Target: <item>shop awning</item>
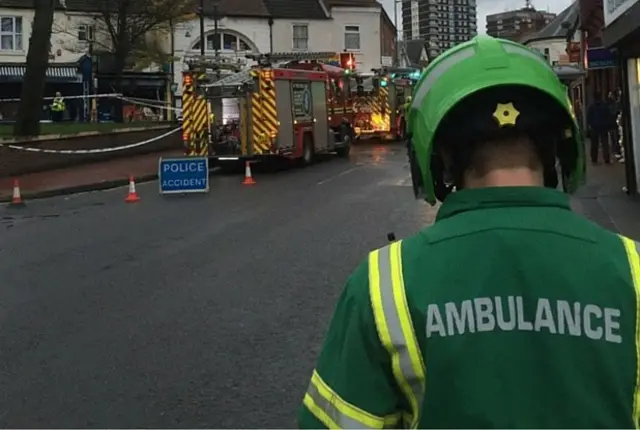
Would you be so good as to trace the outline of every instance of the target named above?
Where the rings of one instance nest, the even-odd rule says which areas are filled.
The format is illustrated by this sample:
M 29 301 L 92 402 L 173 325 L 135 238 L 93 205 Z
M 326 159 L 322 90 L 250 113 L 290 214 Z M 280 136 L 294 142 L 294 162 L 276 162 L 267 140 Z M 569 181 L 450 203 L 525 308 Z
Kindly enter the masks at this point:
M 52 82 L 81 82 L 82 78 L 76 65 L 50 65 L 46 72 L 46 80 Z M 6 64 L 0 64 L 0 80 L 5 81 L 21 82 L 23 79 L 26 72 L 26 64 Z

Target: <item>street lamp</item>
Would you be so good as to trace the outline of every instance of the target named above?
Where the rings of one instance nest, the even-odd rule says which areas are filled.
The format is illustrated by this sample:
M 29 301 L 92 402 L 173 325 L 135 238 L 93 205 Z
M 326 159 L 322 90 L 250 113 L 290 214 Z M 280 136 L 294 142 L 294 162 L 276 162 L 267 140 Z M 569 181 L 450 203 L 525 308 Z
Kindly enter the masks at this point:
M 200 53 L 203 58 L 205 55 L 205 46 L 206 42 L 205 37 L 205 32 L 204 9 L 204 0 L 200 0 L 200 12 L 199 16 L 200 32 Z

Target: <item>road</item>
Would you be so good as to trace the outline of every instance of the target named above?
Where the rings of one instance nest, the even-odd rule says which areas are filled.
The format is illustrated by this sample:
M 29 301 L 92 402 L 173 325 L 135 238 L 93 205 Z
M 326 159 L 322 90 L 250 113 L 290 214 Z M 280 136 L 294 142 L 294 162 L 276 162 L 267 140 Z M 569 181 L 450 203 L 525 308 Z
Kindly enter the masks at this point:
M 351 270 L 373 249 L 385 244 L 389 230 L 402 237 L 432 222 L 436 210 L 413 199 L 405 153 L 400 146 L 368 145 L 356 148 L 350 159 L 331 159 L 307 168 L 274 173 L 253 172 L 258 185 L 242 186 L 240 176 L 215 176 L 208 196 L 158 196 L 156 182 L 137 186 L 142 202 L 128 206 L 123 201 L 127 190 L 122 189 L 28 202 L 25 210 L 0 210 L 0 428 L 48 427 L 119 428 L 151 427 L 292 428 L 335 302 Z

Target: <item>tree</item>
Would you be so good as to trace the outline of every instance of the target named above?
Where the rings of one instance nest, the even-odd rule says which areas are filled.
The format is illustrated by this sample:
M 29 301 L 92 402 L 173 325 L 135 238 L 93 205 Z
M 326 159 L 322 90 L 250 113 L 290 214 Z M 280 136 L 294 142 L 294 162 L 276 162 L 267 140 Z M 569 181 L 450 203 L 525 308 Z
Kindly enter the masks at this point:
M 42 111 L 46 72 L 48 67 L 49 52 L 55 5 L 56 0 L 34 0 L 35 12 L 32 31 L 29 41 L 26 70 L 21 91 L 21 99 L 18 110 L 18 117 L 14 129 L 14 136 L 34 136 L 39 134 Z
M 146 37 L 149 33 L 155 30 L 165 30 L 169 23 L 179 21 L 186 15 L 192 12 L 197 6 L 195 0 L 101 0 L 101 6 L 99 19 L 103 25 L 110 41 L 111 51 L 114 56 L 114 68 L 117 90 L 121 92 L 122 75 L 132 54 L 141 47 L 145 47 Z M 117 120 L 121 120 L 121 109 L 116 109 Z

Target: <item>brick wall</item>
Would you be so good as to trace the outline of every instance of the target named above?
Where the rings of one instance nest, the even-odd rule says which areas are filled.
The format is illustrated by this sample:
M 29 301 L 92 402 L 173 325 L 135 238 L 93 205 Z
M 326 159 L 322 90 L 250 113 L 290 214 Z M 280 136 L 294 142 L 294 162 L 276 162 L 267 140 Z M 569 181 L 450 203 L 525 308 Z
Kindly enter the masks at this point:
M 92 154 L 52 154 L 22 151 L 0 146 L 0 177 L 4 177 L 68 167 L 76 165 L 136 155 L 163 151 L 169 149 L 178 149 L 182 147 L 182 137 L 179 131 L 162 139 L 137 147 L 120 151 Z M 47 149 L 97 149 L 121 146 L 147 140 L 161 135 L 172 129 L 172 127 L 161 129 L 103 134 L 91 136 L 72 137 L 56 140 L 45 140 L 19 143 L 15 145 Z

